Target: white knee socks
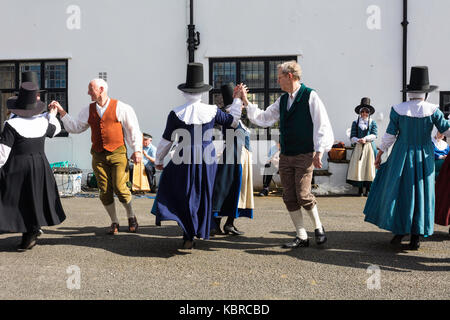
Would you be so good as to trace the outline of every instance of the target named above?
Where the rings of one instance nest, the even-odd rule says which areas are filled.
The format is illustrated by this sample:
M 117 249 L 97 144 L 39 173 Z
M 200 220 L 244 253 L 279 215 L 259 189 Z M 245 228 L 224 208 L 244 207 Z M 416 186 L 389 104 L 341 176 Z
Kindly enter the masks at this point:
M 114 201 L 112 204 L 108 205 L 104 205 L 104 206 L 110 217 L 112 223 L 119 223 L 119 221 L 117 217 L 115 206 L 115 205 Z
M 135 216 L 132 208 L 131 201 L 127 203 L 122 203 L 122 204 L 126 210 L 127 214 L 127 218 L 131 218 Z
M 303 225 L 303 215 L 300 207 L 300 209 L 295 211 L 289 211 L 289 213 L 293 222 L 297 235 L 300 239 L 305 240 L 308 238 L 306 231 L 306 230 Z
M 321 232 L 322 230 L 322 224 L 320 220 L 318 210 L 316 205 L 310 210 L 306 210 L 312 221 L 315 227 L 315 229 L 320 229 Z

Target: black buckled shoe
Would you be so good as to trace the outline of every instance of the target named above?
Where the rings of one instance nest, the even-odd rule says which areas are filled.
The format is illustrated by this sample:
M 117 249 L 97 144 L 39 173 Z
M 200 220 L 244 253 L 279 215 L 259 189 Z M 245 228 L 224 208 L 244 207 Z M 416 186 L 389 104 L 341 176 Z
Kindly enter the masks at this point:
M 420 247 L 420 236 L 418 235 L 411 235 L 411 237 L 409 247 L 410 250 L 418 250 Z
M 225 234 L 229 234 L 230 233 L 234 235 L 242 235 L 245 233 L 241 231 L 240 231 L 233 225 L 229 225 L 225 224 L 223 229 Z
M 327 241 L 327 237 L 326 236 L 324 227 L 322 225 L 322 231 L 319 230 L 321 229 L 315 229 L 315 239 L 317 244 L 319 245 L 323 244 Z
M 301 247 L 309 247 L 309 239 L 307 239 L 303 240 L 298 237 L 296 237 L 292 242 L 284 244 L 282 247 L 285 248 L 289 248 L 289 249 Z

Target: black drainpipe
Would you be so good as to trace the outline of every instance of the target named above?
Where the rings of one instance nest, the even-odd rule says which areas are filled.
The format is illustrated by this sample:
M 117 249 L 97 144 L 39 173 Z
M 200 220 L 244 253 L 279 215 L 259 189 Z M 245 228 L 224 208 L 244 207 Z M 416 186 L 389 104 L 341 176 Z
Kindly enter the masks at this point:
M 403 102 L 407 101 L 407 96 L 405 90 L 406 90 L 407 82 L 407 27 L 409 23 L 407 20 L 407 8 L 408 2 L 407 0 L 403 0 L 403 20 L 401 24 L 402 24 L 403 28 L 403 54 L 402 58 L 403 68 Z
M 200 43 L 200 34 L 199 32 L 195 32 L 195 26 L 193 23 L 194 10 L 193 9 L 194 3 L 193 5 L 193 0 L 190 0 L 190 23 L 188 26 L 188 39 L 187 41 L 188 45 L 189 59 L 189 63 L 193 62 L 195 61 L 195 57 L 194 55 L 195 51 Z

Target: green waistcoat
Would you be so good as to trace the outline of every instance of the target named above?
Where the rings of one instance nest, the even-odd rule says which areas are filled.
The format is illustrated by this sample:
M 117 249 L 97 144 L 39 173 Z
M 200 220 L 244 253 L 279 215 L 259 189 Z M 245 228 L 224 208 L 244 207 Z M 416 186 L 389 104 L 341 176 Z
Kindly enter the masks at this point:
M 310 94 L 313 89 L 307 87 L 302 83 L 300 88 L 289 111 L 287 109 L 288 93 L 283 94 L 280 99 L 280 138 L 281 154 L 291 156 L 313 152 L 314 152 L 313 131 L 313 124 L 310 112 L 309 100 Z

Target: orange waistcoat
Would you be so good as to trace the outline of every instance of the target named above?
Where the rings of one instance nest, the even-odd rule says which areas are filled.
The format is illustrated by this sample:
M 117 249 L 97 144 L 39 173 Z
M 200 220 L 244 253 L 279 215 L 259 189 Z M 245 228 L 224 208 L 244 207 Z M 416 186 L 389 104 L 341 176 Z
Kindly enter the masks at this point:
M 116 114 L 117 100 L 110 99 L 109 105 L 104 113 L 102 118 L 98 115 L 95 102 L 90 105 L 88 122 L 91 128 L 91 133 L 92 149 L 97 152 L 101 152 L 105 150 L 112 152 L 124 144 L 124 138 L 122 125 L 118 120 Z

